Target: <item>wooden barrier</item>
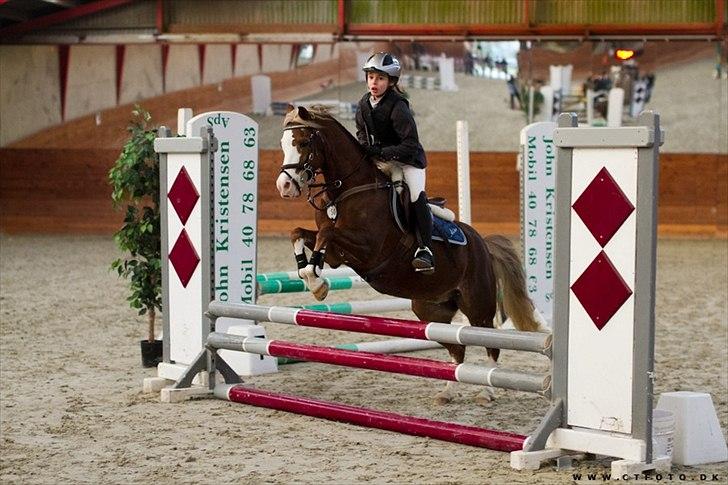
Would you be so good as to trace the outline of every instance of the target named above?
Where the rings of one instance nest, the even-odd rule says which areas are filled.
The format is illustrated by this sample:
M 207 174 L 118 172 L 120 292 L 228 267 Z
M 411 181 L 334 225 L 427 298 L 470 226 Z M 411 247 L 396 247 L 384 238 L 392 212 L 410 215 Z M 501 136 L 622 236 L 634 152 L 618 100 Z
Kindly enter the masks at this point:
M 110 235 L 122 226 L 123 212 L 113 210 L 107 176 L 120 151 L 113 149 L 53 149 L 1 148 L 0 156 L 0 231 L 7 233 L 85 233 Z M 728 154 L 702 153 L 663 153 L 661 157 L 658 234 L 706 237 L 728 237 Z M 499 232 L 517 236 L 519 232 L 519 175 L 516 169 L 516 152 L 472 152 L 470 156 L 472 209 L 473 225 L 481 232 Z M 296 225 L 312 225 L 312 209 L 303 201 L 282 201 L 273 187 L 280 163 L 280 150 L 261 150 L 259 231 L 263 235 L 286 235 Z M 457 212 L 456 157 L 455 152 L 428 152 L 428 192 L 448 197 L 448 206 Z M 28 197 L 32 197 L 34 204 L 28 204 Z

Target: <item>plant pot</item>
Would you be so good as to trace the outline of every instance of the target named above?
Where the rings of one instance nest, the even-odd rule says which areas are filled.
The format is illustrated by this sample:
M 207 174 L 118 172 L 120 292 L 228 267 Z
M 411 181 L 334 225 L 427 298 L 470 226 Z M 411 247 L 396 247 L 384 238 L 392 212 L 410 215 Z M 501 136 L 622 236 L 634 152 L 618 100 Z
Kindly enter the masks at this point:
M 163 340 L 157 340 L 151 341 L 145 340 L 140 341 L 142 363 L 143 367 L 155 367 L 162 362 L 163 356 Z

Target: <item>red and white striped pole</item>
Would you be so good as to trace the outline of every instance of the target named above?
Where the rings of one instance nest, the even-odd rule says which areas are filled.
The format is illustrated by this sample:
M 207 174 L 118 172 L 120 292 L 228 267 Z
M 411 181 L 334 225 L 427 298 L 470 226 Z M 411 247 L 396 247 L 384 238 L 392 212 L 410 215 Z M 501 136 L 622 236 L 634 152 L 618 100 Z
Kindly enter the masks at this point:
M 219 349 L 247 352 L 252 354 L 282 357 L 314 362 L 423 377 L 537 393 L 543 395 L 547 394 L 550 384 L 550 376 L 528 373 L 496 367 L 489 367 L 465 363 L 457 364 L 435 360 L 348 350 L 276 340 L 271 340 L 213 332 L 208 335 L 207 348 L 221 350 Z
M 402 433 L 415 436 L 427 437 L 440 440 L 506 452 L 521 450 L 527 437 L 518 434 L 453 423 L 437 421 L 364 408 L 253 389 L 240 385 L 218 385 L 215 389 L 215 396 L 234 402 L 283 411 L 341 422 Z
M 286 307 L 269 306 L 233 303 L 225 303 L 214 301 L 208 306 L 208 315 L 214 318 L 221 317 L 249 319 L 261 322 L 269 322 L 390 336 L 435 341 L 441 343 L 446 343 L 535 352 L 550 356 L 552 335 L 545 333 L 453 325 L 446 323 L 428 322 L 362 315 L 347 315 Z

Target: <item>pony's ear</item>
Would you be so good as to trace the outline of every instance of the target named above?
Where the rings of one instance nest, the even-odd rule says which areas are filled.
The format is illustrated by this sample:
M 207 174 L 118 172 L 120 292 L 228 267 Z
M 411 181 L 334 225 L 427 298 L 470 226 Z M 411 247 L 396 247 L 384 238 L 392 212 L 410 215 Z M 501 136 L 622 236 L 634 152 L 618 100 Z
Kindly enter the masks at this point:
M 298 110 L 298 114 L 301 119 L 306 121 L 310 121 L 313 120 L 313 115 L 304 107 L 299 105 Z
M 289 113 L 295 109 L 295 108 L 292 104 L 288 104 L 287 106 L 287 110 L 286 113 Z

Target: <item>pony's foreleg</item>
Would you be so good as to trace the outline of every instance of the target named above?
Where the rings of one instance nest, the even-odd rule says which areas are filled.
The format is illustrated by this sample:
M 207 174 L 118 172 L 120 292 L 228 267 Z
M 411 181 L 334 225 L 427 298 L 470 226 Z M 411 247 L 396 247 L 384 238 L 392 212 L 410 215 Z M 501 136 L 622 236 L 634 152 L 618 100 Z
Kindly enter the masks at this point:
M 305 229 L 298 227 L 291 232 L 290 239 L 293 246 L 298 275 L 302 279 L 306 279 L 303 271 L 309 264 L 305 249 L 306 246 L 311 247 L 315 245 L 317 233 L 314 231 Z
M 320 227 L 316 237 L 315 245 L 309 263 L 302 272 L 306 275 L 307 284 L 312 293 L 319 301 L 324 299 L 327 295 L 329 290 L 329 285 L 327 281 L 320 277 L 323 264 L 326 257 L 326 251 L 330 244 L 335 243 L 335 249 L 342 251 L 341 258 L 346 254 L 347 264 L 370 260 L 372 256 L 371 251 L 371 246 L 361 231 L 337 228 L 331 223 Z
M 321 275 L 325 258 L 327 245 L 330 239 L 330 233 L 333 226 L 327 226 L 321 228 L 316 235 L 315 242 L 311 256 L 305 267 L 299 270 L 299 274 L 306 280 L 309 289 L 318 301 L 325 299 L 328 294 L 329 288 L 329 284 Z

